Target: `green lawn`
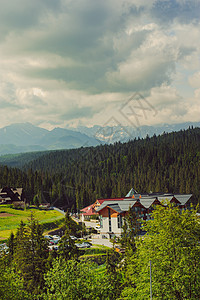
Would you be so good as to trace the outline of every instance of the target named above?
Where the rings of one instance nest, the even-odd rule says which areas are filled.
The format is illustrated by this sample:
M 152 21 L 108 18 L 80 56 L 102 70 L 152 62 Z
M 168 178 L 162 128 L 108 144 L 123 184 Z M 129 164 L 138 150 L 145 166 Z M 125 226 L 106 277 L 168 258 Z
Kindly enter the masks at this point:
M 59 211 L 52 210 L 46 211 L 48 210 L 43 210 L 32 207 L 28 209 L 25 210 L 15 209 L 5 205 L 0 205 L 0 240 L 3 240 L 8 238 L 11 232 L 15 233 L 17 228 L 21 221 L 25 223 L 27 223 L 29 218 L 32 212 L 34 216 L 39 222 L 39 223 L 43 224 L 56 222 L 64 218 L 64 215 L 58 212 Z M 10 214 L 10 216 L 9 216 L 5 214 Z

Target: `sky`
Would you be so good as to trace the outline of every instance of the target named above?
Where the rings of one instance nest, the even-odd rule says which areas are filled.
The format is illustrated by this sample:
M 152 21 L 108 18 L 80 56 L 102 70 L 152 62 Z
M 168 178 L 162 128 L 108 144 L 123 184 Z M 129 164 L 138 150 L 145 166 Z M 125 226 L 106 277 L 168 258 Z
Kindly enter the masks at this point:
M 75 0 L 15 0 L 11 1 L 1 0 L 0 18 L 0 128 L 15 123 L 29 122 L 35 125 L 48 129 L 56 127 L 69 127 L 101 125 L 126 125 L 133 126 L 180 123 L 191 121 L 196 122 L 200 121 L 200 0 Z

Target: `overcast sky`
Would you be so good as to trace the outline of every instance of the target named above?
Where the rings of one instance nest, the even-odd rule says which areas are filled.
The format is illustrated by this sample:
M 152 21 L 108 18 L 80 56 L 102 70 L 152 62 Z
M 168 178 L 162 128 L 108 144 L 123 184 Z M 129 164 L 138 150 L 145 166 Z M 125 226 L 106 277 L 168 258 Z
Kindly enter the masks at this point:
M 177 123 L 189 121 L 200 121 L 200 0 L 164 0 L 160 1 L 144 0 L 0 0 L 1 7 L 0 12 L 0 108 L 1 112 L 0 127 L 19 122 L 28 122 L 49 129 L 57 127 L 75 126 L 79 125 L 90 126 L 97 124 L 102 125 L 113 125 L 118 124 L 138 126 L 142 124 L 151 125 L 162 123 Z

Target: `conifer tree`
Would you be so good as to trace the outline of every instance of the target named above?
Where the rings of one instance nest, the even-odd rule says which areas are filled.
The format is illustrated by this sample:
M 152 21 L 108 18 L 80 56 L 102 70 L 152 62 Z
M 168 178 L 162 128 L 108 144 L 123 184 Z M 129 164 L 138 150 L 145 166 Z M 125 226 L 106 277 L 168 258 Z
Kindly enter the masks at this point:
M 7 241 L 8 251 L 7 259 L 6 259 L 8 264 L 10 264 L 12 262 L 15 249 L 16 245 L 15 237 L 12 231 L 10 235 L 10 236 Z
M 76 224 L 75 223 L 70 216 L 68 210 L 67 211 L 65 215 L 65 233 L 63 237 L 61 239 L 59 243 L 59 252 L 60 256 L 66 260 L 73 259 L 77 259 L 78 257 L 79 252 L 78 249 L 75 244 L 74 240 L 71 239 L 70 235 L 72 235 L 75 231 Z
M 14 254 L 14 263 L 17 271 L 22 277 L 24 281 L 24 287 L 28 292 L 32 292 L 35 294 L 39 294 L 41 289 L 44 287 L 44 274 L 46 271 L 46 263 L 48 256 L 48 249 L 47 242 L 43 236 L 43 232 L 42 227 L 35 219 L 33 215 L 31 215 L 28 225 L 25 226 L 22 221 L 16 235 L 16 246 Z

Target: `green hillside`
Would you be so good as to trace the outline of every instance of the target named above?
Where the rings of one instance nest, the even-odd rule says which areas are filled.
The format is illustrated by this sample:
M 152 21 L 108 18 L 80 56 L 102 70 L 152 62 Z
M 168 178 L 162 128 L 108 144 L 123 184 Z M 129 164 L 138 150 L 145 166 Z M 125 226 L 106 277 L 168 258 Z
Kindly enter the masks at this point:
M 46 227 L 48 227 L 47 224 L 53 224 L 60 223 L 63 219 L 64 221 L 64 215 L 54 210 L 43 210 L 37 209 L 34 207 L 29 208 L 31 209 L 24 210 L 11 208 L 9 205 L 0 205 L 0 240 L 7 239 L 9 236 L 11 232 L 15 232 L 21 221 L 25 223 L 27 223 L 28 218 L 30 218 L 31 213 L 33 213 L 35 218 L 42 224 L 46 224 Z
M 26 164 L 27 164 L 32 161 L 43 155 L 44 155 L 49 152 L 47 151 L 35 151 L 37 152 L 32 152 L 13 154 L 1 155 L 0 158 L 0 164 L 2 165 L 6 165 L 10 167 L 22 168 Z

